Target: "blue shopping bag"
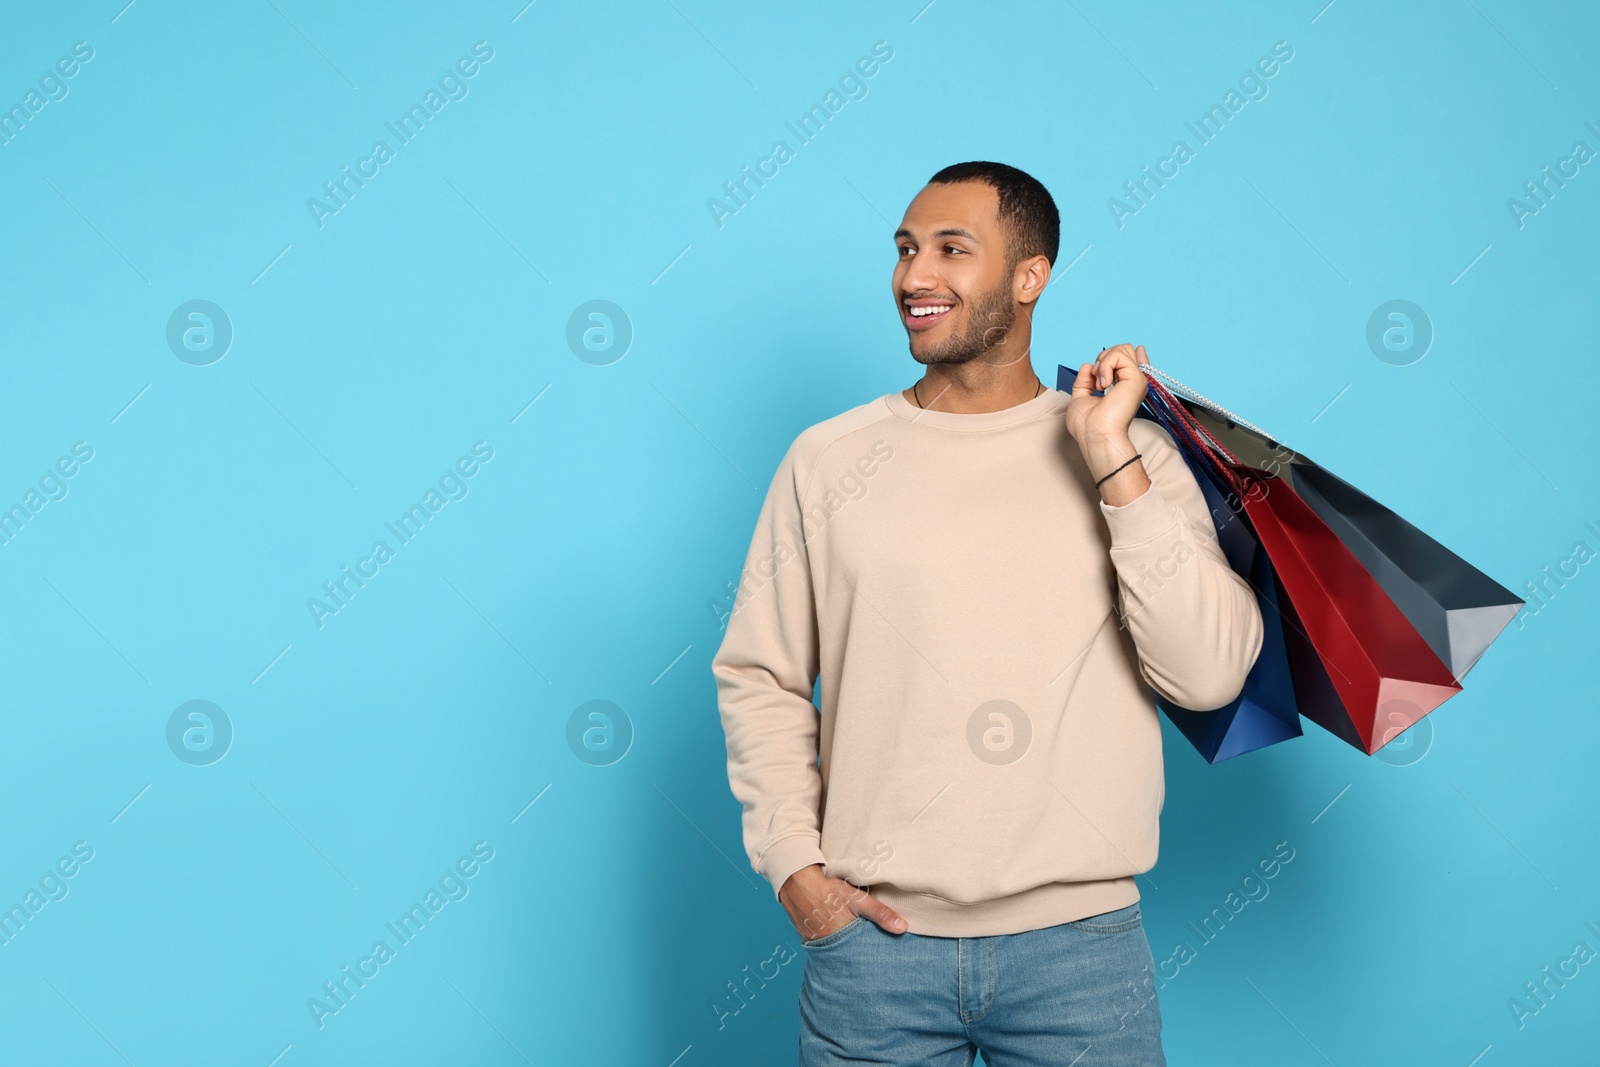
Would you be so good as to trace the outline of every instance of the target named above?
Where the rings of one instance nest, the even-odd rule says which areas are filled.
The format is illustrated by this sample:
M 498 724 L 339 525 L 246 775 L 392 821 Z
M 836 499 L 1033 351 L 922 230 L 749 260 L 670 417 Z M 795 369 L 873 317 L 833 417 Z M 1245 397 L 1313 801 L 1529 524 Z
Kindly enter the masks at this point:
M 1137 416 L 1149 419 L 1166 428 L 1202 490 L 1217 533 L 1218 543 L 1233 570 L 1249 583 L 1255 592 L 1263 623 L 1262 648 L 1239 696 L 1229 704 L 1215 710 L 1197 711 L 1178 706 L 1157 693 L 1156 704 L 1210 764 L 1303 735 L 1282 627 L 1293 624 L 1280 611 L 1278 582 L 1270 560 L 1226 487 L 1218 481 L 1208 464 L 1194 456 L 1185 436 L 1172 430 L 1158 398 L 1148 397 Z M 1077 370 L 1058 365 L 1058 389 L 1070 393 Z

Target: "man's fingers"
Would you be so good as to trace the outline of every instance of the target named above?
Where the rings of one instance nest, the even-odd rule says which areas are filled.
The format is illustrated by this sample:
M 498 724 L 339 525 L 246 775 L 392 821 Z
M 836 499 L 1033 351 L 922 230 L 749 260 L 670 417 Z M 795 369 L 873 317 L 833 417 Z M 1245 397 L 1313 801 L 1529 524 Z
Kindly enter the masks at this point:
M 1072 387 L 1071 393 L 1072 397 L 1086 396 L 1090 394 L 1095 387 L 1094 364 L 1085 363 L 1080 366 Z
M 1096 361 L 1096 371 L 1095 376 L 1098 389 L 1105 390 L 1114 382 L 1114 368 L 1118 359 L 1125 357 L 1131 360 L 1134 348 L 1128 344 L 1117 344 L 1102 351 Z
M 1096 387 L 1103 391 L 1109 388 L 1114 380 L 1114 367 L 1118 352 L 1123 346 L 1112 346 L 1101 353 L 1096 362 L 1095 375 Z

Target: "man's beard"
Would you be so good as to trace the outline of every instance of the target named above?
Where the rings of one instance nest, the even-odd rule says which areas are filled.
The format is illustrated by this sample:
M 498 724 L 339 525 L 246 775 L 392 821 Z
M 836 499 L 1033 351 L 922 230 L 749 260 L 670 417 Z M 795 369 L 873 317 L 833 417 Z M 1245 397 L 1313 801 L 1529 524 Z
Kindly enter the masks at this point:
M 953 336 L 920 353 L 913 346 L 911 350 L 914 359 L 923 364 L 962 364 L 977 358 L 1005 341 L 1015 318 L 1015 306 L 1012 299 L 1009 276 L 993 290 L 982 295 L 976 304 L 969 305 L 966 329 L 963 333 Z

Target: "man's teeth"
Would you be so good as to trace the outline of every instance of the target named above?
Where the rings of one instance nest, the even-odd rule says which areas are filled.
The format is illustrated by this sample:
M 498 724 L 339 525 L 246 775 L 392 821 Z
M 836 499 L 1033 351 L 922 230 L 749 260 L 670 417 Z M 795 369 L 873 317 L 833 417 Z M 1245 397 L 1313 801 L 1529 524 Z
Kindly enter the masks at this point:
M 914 307 L 910 308 L 910 313 L 912 317 L 921 317 L 950 310 L 952 306 L 948 305 L 940 305 L 938 306 Z

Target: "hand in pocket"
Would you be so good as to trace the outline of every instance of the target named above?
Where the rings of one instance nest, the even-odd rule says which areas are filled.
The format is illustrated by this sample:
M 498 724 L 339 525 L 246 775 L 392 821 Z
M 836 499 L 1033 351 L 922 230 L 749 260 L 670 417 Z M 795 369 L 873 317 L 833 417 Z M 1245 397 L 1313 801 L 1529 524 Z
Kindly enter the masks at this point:
M 841 879 L 825 875 L 821 864 L 814 864 L 796 872 L 786 880 L 779 893 L 779 900 L 803 941 L 816 941 L 846 926 L 858 915 L 876 923 L 889 933 L 903 933 L 907 928 L 906 920 L 890 907 L 860 887 Z

